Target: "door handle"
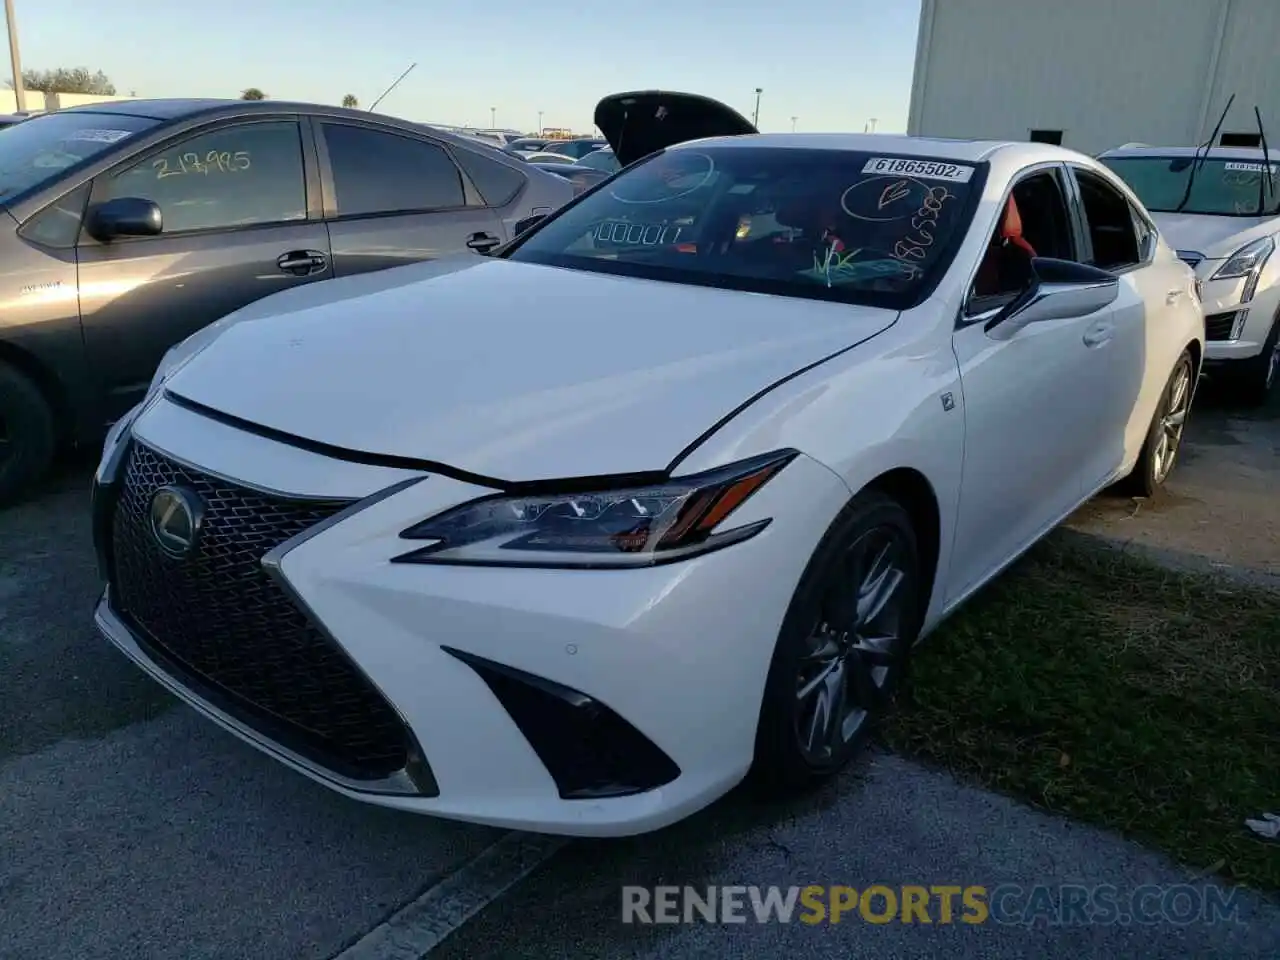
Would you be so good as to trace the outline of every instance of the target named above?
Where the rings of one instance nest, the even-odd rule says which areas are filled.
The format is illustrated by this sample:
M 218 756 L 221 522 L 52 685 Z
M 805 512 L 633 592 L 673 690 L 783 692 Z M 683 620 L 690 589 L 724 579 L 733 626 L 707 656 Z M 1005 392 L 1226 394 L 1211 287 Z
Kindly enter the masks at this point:
M 1092 348 L 1103 345 L 1111 340 L 1114 334 L 1114 325 L 1110 322 L 1100 322 L 1094 324 L 1087 329 L 1082 338 L 1085 345 Z
M 480 253 L 485 253 L 497 246 L 502 242 L 500 238 L 484 232 L 478 232 L 471 235 L 466 242 L 466 246 L 471 249 Z
M 290 251 L 280 256 L 276 262 L 277 267 L 284 272 L 299 276 L 305 276 L 323 271 L 327 265 L 327 257 L 323 252 L 314 250 Z

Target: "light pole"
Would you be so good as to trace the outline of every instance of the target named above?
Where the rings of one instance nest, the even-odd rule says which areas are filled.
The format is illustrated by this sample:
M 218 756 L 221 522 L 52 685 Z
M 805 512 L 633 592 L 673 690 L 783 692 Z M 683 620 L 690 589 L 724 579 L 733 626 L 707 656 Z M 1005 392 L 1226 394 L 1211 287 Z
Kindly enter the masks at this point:
M 16 24 L 13 5 L 13 0 L 5 0 L 4 4 L 14 91 L 17 111 L 21 112 L 26 110 L 26 104 L 25 91 L 23 85 Z
M 536 134 L 540 136 L 542 132 L 543 128 L 543 119 L 544 111 L 538 110 L 538 124 Z
M 798 118 L 797 116 L 791 116 L 791 131 L 794 133 L 796 129 L 796 125 Z
M 496 129 L 496 107 L 491 106 L 491 129 Z
M 753 124 L 758 130 L 759 120 L 760 99 L 763 89 L 758 86 L 755 90 L 756 97 Z

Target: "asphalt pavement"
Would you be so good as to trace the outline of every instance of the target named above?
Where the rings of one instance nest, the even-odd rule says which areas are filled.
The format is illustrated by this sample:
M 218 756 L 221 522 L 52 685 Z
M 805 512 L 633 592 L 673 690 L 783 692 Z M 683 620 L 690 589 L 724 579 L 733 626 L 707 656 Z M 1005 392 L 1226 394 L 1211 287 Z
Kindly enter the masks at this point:
M 1203 923 L 982 923 L 870 924 L 853 916 L 838 924 L 623 924 L 622 885 L 713 885 L 984 886 L 1111 885 L 1122 899 L 1147 884 L 1204 884 L 1189 871 L 1119 838 L 1050 817 L 891 755 L 876 753 L 828 787 L 796 803 L 775 808 L 737 794 L 666 832 L 630 840 L 549 845 L 496 854 L 510 835 L 391 812 L 348 801 L 274 763 L 179 705 L 97 636 L 89 614 L 98 591 L 89 536 L 87 493 L 91 462 L 68 463 L 41 497 L 0 513 L 0 954 L 2 960 L 167 960 L 409 959 L 434 944 L 437 958 L 708 958 L 794 956 L 1016 958 L 1280 957 L 1280 905 L 1241 892 L 1234 921 Z M 1208 526 L 1233 482 L 1252 497 L 1260 470 L 1275 470 L 1271 414 L 1245 415 L 1210 405 L 1193 418 L 1184 494 L 1174 481 L 1172 501 L 1187 543 Z M 1122 506 L 1104 505 L 1101 524 L 1126 522 Z M 1151 511 L 1143 529 L 1164 530 Z

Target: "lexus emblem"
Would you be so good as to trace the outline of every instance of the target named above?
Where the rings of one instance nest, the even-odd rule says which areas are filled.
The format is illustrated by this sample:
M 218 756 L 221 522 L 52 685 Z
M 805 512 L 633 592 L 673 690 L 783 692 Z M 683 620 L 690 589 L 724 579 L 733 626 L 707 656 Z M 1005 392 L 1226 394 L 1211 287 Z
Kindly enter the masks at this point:
M 150 526 L 153 538 L 164 553 L 174 558 L 182 558 L 190 552 L 197 542 L 203 517 L 203 504 L 198 495 L 187 489 L 175 486 L 165 486 L 156 491 L 151 500 L 149 511 Z

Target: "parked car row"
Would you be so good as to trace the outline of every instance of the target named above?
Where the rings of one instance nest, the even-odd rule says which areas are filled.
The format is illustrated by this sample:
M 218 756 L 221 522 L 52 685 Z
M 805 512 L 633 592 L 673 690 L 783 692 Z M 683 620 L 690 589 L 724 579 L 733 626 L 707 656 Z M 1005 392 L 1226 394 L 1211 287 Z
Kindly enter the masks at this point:
M 516 222 L 561 207 L 582 187 L 463 137 L 365 112 L 283 102 L 138 100 L 74 108 L 28 119 L 0 136 L 0 205 L 8 214 L 0 239 L 0 502 L 12 498 L 38 480 L 61 444 L 98 441 L 107 427 L 138 401 L 165 351 L 185 336 L 261 297 L 293 287 L 467 251 L 483 253 L 511 239 Z
M 353 799 L 494 826 L 584 835 L 629 835 L 661 827 L 704 807 L 750 775 L 770 790 L 797 791 L 843 768 L 887 708 L 916 643 L 1091 495 L 1117 481 L 1150 495 L 1173 470 L 1206 348 L 1199 288 L 1134 192 L 1107 165 L 1056 146 L 867 135 L 763 135 L 728 106 L 693 95 L 638 91 L 603 99 L 595 115 L 622 169 L 595 189 L 526 225 L 499 250 L 291 288 L 231 312 L 169 351 L 139 404 L 111 429 L 95 479 L 93 531 L 106 586 L 95 619 L 107 639 L 195 709 L 278 760 Z M 285 245 L 302 250 L 334 234 L 334 261 L 410 242 L 366 225 L 354 250 L 327 205 L 344 203 L 335 115 L 299 115 L 319 186 L 315 233 Z M 246 129 L 207 151 L 143 152 L 144 163 L 201 161 L 174 179 L 234 177 L 268 161 L 269 145 Z M 174 286 L 220 247 L 209 242 L 125 274 L 89 273 L 81 298 L 162 275 Z M 104 226 L 89 205 L 91 228 L 150 232 L 154 213 L 132 194 Z M 293 198 L 305 218 L 311 193 L 257 193 L 258 206 Z M 465 173 L 476 159 L 446 143 L 438 148 Z M 468 172 L 478 196 L 503 194 Z M 354 193 L 382 196 L 383 177 Z M 104 158 L 80 169 L 95 183 Z M 80 230 L 78 203 L 62 214 Z

